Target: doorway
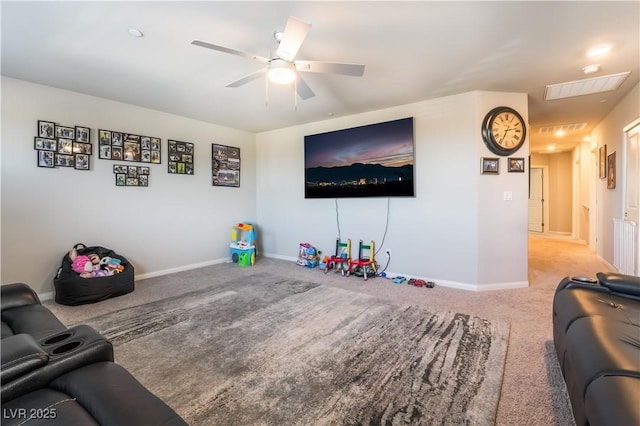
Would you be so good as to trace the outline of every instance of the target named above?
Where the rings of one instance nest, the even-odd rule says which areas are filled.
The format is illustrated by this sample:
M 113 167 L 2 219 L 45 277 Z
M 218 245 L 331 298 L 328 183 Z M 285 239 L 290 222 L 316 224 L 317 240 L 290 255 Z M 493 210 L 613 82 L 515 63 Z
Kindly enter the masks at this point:
M 544 202 L 544 192 L 545 172 L 543 167 L 531 166 L 530 171 L 528 214 L 528 231 L 542 233 L 544 232 L 545 217 L 544 213 L 545 209 Z
M 636 275 L 640 272 L 640 231 L 638 231 L 640 223 L 640 211 L 639 207 L 640 203 L 640 120 L 636 121 L 624 129 L 625 133 L 625 144 L 624 149 L 626 160 L 624 166 L 623 196 L 624 204 L 623 208 L 624 216 L 622 220 L 636 224 L 633 227 L 635 235 L 632 239 L 630 249 L 633 260 L 630 261 L 630 267 L 628 273 Z

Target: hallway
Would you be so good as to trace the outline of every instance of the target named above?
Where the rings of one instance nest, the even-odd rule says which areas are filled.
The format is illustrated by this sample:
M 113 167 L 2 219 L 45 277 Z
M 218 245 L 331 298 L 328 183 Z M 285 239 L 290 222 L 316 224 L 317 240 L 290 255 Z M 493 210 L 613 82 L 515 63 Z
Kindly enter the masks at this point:
M 615 271 L 609 264 L 590 251 L 586 243 L 564 237 L 555 237 L 530 233 L 528 239 L 528 260 L 529 270 L 528 274 L 530 287 L 538 286 L 544 283 L 557 283 L 566 276 L 595 276 L 597 272 L 611 272 Z

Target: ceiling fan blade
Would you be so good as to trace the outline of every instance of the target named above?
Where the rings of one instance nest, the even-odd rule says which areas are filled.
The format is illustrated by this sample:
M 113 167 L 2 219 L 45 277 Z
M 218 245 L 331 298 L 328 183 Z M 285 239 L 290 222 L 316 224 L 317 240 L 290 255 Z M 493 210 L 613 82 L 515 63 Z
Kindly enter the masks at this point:
M 261 56 L 248 53 L 216 45 L 205 42 L 198 40 L 192 40 L 191 44 L 202 47 L 218 51 L 252 59 L 267 63 L 269 62 L 269 59 Z
M 356 76 L 363 76 L 365 66 L 357 64 L 333 63 L 328 62 L 295 60 L 296 71 L 304 72 L 327 73 Z
M 226 85 L 226 87 L 231 87 L 236 88 L 260 77 L 267 72 L 267 68 L 263 68 L 240 79 Z
M 281 41 L 279 42 L 279 46 L 277 50 L 277 56 L 287 61 L 292 61 L 296 55 L 302 43 L 306 37 L 310 29 L 311 25 L 294 17 L 289 17 Z
M 315 96 L 315 94 L 298 73 L 296 77 L 297 78 L 296 83 L 296 90 L 301 99 L 305 100 Z

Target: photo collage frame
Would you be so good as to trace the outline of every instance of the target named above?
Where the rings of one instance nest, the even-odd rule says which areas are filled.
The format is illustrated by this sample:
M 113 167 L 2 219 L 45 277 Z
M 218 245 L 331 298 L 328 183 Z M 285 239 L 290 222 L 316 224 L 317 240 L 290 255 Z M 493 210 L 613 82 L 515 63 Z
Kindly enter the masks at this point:
M 172 140 L 168 140 L 168 173 L 173 174 L 179 174 L 194 175 L 194 144 L 192 143 Z
M 116 186 L 132 186 L 149 187 L 150 167 L 144 166 L 118 165 L 113 165 L 113 171 L 115 175 L 115 180 Z
M 64 126 L 50 121 L 38 120 L 37 125 L 37 136 L 34 137 L 34 148 L 37 152 L 37 163 L 38 167 L 50 168 L 61 167 L 69 167 L 78 170 L 90 170 L 90 160 L 92 153 L 92 147 L 90 139 L 90 128 L 81 126 Z
M 148 163 L 157 164 L 161 164 L 161 139 L 156 137 L 145 136 L 109 130 L 99 129 L 98 134 L 98 139 L 99 159 Z
M 212 186 L 219 186 L 240 187 L 240 148 L 216 144 L 212 144 Z

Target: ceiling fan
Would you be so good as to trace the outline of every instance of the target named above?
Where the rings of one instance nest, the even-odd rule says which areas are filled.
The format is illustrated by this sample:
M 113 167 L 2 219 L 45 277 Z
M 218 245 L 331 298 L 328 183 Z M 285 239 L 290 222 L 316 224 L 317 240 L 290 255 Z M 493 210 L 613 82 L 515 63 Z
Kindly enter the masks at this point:
M 278 43 L 278 47 L 269 58 L 224 47 L 197 40 L 193 40 L 191 44 L 202 47 L 244 57 L 266 63 L 266 67 L 228 84 L 226 87 L 238 87 L 258 78 L 266 73 L 269 80 L 279 84 L 286 84 L 295 82 L 295 90 L 302 99 L 308 99 L 316 95 L 298 73 L 302 72 L 327 73 L 354 76 L 362 76 L 364 72 L 364 65 L 315 61 L 295 60 L 296 55 L 308 33 L 312 25 L 294 17 L 289 17 L 284 32 L 274 32 L 274 37 Z

